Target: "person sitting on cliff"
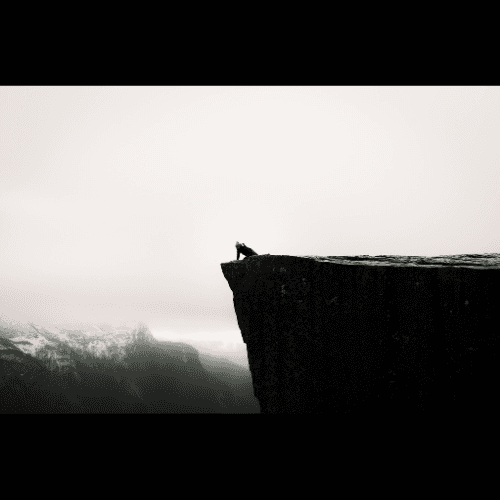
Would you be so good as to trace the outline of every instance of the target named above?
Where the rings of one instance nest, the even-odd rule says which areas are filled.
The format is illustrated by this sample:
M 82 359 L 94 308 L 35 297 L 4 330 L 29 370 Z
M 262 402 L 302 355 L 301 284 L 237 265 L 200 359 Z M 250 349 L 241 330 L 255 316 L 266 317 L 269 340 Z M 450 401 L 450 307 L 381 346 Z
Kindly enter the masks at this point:
M 244 243 L 239 243 L 237 240 L 236 244 L 237 254 L 237 260 L 239 260 L 240 256 L 240 254 L 242 254 L 246 257 L 254 256 L 255 255 L 259 255 L 251 248 L 247 247 Z

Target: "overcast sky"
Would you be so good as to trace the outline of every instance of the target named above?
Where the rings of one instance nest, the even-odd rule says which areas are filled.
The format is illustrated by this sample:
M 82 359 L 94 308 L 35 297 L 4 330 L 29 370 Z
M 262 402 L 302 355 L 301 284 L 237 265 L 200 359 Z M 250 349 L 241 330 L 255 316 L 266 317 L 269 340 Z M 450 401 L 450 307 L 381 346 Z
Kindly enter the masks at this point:
M 219 264 L 236 258 L 235 240 L 245 243 L 259 253 L 302 255 L 431 255 L 500 252 L 500 218 L 498 208 L 500 181 L 500 87 L 0 87 L 0 308 L 21 310 L 35 318 L 41 316 L 54 321 L 69 317 L 130 317 L 146 321 L 153 331 L 206 332 L 234 331 L 237 327 L 231 292 Z

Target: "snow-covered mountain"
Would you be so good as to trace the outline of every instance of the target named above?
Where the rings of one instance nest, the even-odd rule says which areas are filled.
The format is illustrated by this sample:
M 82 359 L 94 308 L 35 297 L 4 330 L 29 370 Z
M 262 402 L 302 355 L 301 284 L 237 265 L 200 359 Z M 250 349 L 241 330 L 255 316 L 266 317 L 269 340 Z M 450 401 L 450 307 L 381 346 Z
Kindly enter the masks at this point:
M 253 394 L 251 375 L 247 363 L 245 344 L 232 339 L 213 339 L 212 335 L 179 335 L 175 338 L 156 338 L 145 324 L 135 320 L 99 321 L 75 321 L 52 323 L 38 319 L 34 322 L 20 315 L 13 319 L 0 314 L 0 413 L 19 412 L 87 412 L 104 413 L 123 412 L 198 413 L 215 412 L 258 413 L 259 409 Z
M 0 315 L 0 337 L 10 342 L 0 344 L 0 350 L 10 349 L 14 346 L 24 353 L 38 359 L 46 361 L 49 366 L 63 369 L 74 367 L 74 360 L 77 355 L 85 357 L 89 354 L 101 357 L 113 357 L 119 361 L 125 356 L 127 347 L 139 342 L 155 342 L 146 325 L 136 321 L 119 321 L 115 324 L 107 323 L 97 323 L 76 321 L 55 324 L 42 321 L 32 322 L 23 318 L 10 319 Z
M 181 335 L 173 333 L 152 335 L 147 326 L 138 320 L 95 321 L 69 321 L 54 323 L 42 320 L 30 321 L 24 314 L 10 310 L 8 319 L 0 310 L 0 338 L 9 339 L 8 349 L 14 347 L 23 353 L 43 361 L 47 366 L 61 370 L 70 370 L 75 367 L 75 357 L 92 355 L 100 357 L 113 358 L 119 362 L 123 359 L 128 349 L 140 342 L 153 343 L 164 340 L 182 345 L 188 344 L 200 352 L 199 361 L 208 369 L 221 364 L 221 358 L 231 362 L 248 371 L 248 360 L 246 346 L 242 341 L 238 332 L 220 334 L 214 339 L 212 334 L 201 332 Z M 7 344 L 0 344 L 0 351 L 7 349 Z

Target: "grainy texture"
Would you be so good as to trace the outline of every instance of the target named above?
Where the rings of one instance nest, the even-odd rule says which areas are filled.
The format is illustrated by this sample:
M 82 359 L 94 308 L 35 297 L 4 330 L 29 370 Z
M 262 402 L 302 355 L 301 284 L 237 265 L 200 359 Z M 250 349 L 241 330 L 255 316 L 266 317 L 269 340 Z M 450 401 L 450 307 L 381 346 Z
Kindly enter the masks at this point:
M 500 287 L 500 254 L 434 256 L 433 257 L 395 256 L 318 257 L 312 256 L 263 255 L 220 264 L 234 296 L 233 301 L 240 329 L 247 348 L 255 395 L 259 401 L 262 413 L 368 413 L 372 414 L 459 411 L 472 407 L 480 411 L 496 411 L 496 368 L 498 360 L 498 294 Z

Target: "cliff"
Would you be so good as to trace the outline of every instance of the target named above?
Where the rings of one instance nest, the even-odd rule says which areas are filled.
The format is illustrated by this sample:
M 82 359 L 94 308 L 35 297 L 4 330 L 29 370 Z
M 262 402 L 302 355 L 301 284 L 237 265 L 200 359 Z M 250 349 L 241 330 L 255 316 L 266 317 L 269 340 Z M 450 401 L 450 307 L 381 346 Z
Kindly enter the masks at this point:
M 232 291 L 235 310 L 242 336 L 247 348 L 255 395 L 259 401 L 262 413 L 316 413 L 385 415 L 464 411 L 471 407 L 478 411 L 493 411 L 496 406 L 496 364 L 498 357 L 497 297 L 500 286 L 500 254 L 483 254 L 430 257 L 391 256 L 318 257 L 314 256 L 261 255 L 220 264 Z

